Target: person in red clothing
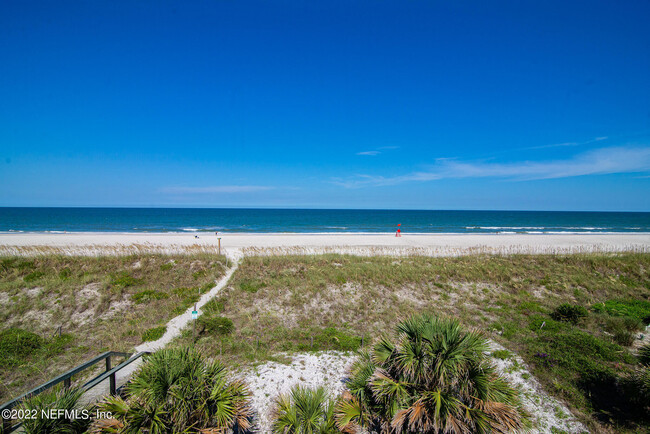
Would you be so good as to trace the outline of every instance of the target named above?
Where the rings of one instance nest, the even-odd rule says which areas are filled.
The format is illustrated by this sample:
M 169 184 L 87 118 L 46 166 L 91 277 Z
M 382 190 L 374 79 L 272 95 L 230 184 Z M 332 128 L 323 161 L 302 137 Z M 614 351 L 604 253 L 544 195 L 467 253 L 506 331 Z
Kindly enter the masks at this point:
M 398 224 L 398 226 L 397 231 L 395 236 L 397 237 L 401 237 L 401 230 L 400 228 L 401 224 Z

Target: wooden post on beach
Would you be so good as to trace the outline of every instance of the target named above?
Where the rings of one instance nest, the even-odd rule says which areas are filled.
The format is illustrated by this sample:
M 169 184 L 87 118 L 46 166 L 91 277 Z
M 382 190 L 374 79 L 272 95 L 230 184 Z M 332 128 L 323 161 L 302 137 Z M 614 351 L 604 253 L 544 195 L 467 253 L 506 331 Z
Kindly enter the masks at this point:
M 218 254 L 221 255 L 221 239 L 222 238 L 218 237 Z

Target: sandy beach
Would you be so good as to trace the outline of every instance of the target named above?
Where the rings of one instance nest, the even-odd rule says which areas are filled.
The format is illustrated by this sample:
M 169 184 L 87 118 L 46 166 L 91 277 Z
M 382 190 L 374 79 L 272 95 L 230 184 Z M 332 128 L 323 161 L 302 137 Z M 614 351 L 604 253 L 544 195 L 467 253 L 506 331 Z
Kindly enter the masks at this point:
M 650 252 L 650 233 L 582 234 L 405 234 L 400 238 L 393 234 L 349 233 L 310 234 L 306 233 L 269 233 L 261 234 L 239 233 L 220 234 L 222 252 L 238 256 L 242 253 L 246 255 L 257 254 L 305 254 L 316 253 L 393 254 L 452 255 L 475 253 L 493 253 L 497 254 L 520 253 L 542 254 L 630 251 Z M 34 252 L 38 246 L 44 253 L 83 254 L 122 253 L 149 251 L 174 253 L 186 251 L 214 251 L 219 244 L 215 233 L 71 233 L 58 234 L 48 233 L 24 233 L 8 234 L 0 234 L 0 254 L 16 254 Z

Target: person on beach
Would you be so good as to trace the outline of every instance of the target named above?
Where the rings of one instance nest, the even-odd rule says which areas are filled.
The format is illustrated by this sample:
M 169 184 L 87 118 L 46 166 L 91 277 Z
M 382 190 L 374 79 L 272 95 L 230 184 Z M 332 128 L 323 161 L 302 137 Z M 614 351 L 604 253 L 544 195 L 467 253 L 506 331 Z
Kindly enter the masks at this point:
M 397 237 L 401 237 L 401 230 L 400 228 L 401 224 L 396 225 L 398 226 L 397 231 L 395 236 Z

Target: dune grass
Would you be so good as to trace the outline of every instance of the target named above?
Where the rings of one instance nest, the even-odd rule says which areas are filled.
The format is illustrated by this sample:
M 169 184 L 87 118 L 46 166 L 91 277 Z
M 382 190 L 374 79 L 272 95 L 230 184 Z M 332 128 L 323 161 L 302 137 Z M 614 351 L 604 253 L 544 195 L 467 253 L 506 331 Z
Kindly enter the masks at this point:
M 277 358 L 277 353 L 329 349 L 355 349 L 389 331 L 392 325 L 413 314 L 426 312 L 458 318 L 464 324 L 485 330 L 491 338 L 523 357 L 547 391 L 567 403 L 592 430 L 602 430 L 605 423 L 622 430 L 643 426 L 645 416 L 633 413 L 634 409 L 625 408 L 610 395 L 616 382 L 639 366 L 634 347 L 621 346 L 616 340 L 617 318 L 630 316 L 620 306 L 632 306 L 628 310 L 638 321 L 625 332 L 634 335 L 650 313 L 650 254 L 600 254 L 560 256 L 540 255 L 489 256 L 483 255 L 448 258 L 409 257 L 405 258 L 348 256 L 342 255 L 259 257 L 246 258 L 220 296 L 205 307 L 204 314 L 232 319 L 232 329 L 227 333 L 204 330 L 194 344 L 206 353 L 236 364 Z M 192 342 L 191 332 L 187 331 L 175 344 L 183 345 Z
M 154 339 L 162 334 L 167 321 L 185 311 L 225 273 L 225 257 L 201 253 L 190 255 L 166 255 L 142 254 L 127 256 L 84 257 L 76 256 L 44 255 L 32 257 L 0 257 L 0 348 L 0 401 L 6 401 L 104 351 L 129 351 L 145 340 Z

